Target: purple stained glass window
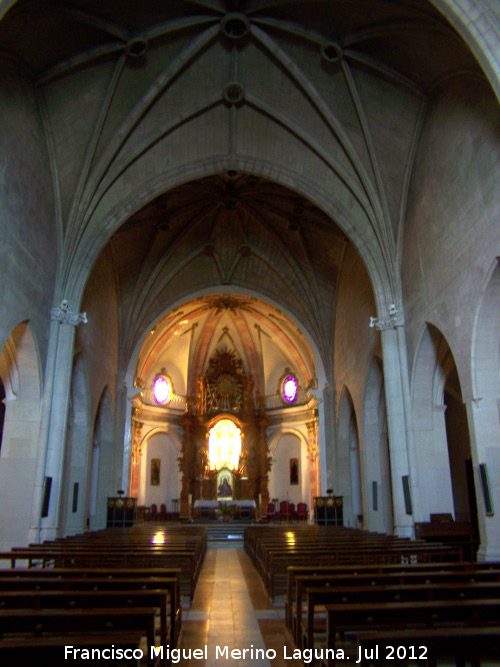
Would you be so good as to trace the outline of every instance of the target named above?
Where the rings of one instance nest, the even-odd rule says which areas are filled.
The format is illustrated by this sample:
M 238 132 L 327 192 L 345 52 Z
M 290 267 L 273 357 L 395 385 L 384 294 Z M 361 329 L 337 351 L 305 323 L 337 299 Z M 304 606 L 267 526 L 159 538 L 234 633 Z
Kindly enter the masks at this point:
M 153 392 L 155 400 L 159 404 L 163 404 L 167 402 L 171 396 L 172 388 L 171 384 L 169 379 L 163 376 L 160 376 L 155 379 L 153 386 Z
M 296 399 L 298 388 L 297 379 L 291 375 L 286 377 L 283 381 L 282 386 L 282 393 L 283 397 L 287 402 L 291 403 Z

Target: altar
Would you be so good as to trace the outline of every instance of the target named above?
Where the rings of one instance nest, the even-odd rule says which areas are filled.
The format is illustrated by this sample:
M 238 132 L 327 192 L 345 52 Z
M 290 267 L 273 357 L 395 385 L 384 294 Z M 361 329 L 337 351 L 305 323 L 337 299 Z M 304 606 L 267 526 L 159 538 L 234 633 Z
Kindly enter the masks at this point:
M 240 500 L 226 500 L 222 501 L 208 500 L 195 500 L 193 507 L 194 519 L 217 519 L 220 514 L 220 506 L 223 505 L 229 508 L 234 508 L 232 515 L 234 518 L 249 519 L 255 518 L 256 508 L 256 504 L 254 500 Z

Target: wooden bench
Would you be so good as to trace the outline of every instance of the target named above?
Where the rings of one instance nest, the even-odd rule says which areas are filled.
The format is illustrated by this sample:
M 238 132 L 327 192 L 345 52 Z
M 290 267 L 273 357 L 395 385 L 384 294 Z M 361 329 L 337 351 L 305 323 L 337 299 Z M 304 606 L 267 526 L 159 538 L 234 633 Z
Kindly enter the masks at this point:
M 423 585 L 445 583 L 453 583 L 460 585 L 476 582 L 500 582 L 500 564 L 496 568 L 479 566 L 474 570 L 464 564 L 451 564 L 444 569 L 436 564 L 419 564 L 412 566 L 390 566 L 384 565 L 377 567 L 359 568 L 355 570 L 351 568 L 332 568 L 330 573 L 327 568 L 314 568 L 310 567 L 296 568 L 289 568 L 289 586 L 287 595 L 286 616 L 286 625 L 299 645 L 301 640 L 300 630 L 305 592 L 308 587 L 330 586 L 330 590 L 335 591 L 339 587 L 381 586 L 418 584 Z
M 0 626 L 3 637 L 7 634 L 20 639 L 24 637 L 28 640 L 34 637 L 54 636 L 63 637 L 90 633 L 107 634 L 109 638 L 109 645 L 113 645 L 113 633 L 131 632 L 135 634 L 139 631 L 147 637 L 147 647 L 155 646 L 155 607 L 137 608 L 123 608 L 115 607 L 104 609 L 44 609 L 40 610 L 24 609 L 0 610 Z M 149 653 L 148 658 L 148 664 L 153 665 L 154 661 Z
M 66 646 L 87 650 L 98 649 L 102 651 L 106 649 L 110 650 L 111 642 L 115 650 L 126 651 L 119 660 L 120 667 L 137 667 L 138 663 L 137 657 L 133 657 L 136 650 L 140 648 L 142 636 L 140 631 L 128 630 L 124 632 L 114 631 L 111 638 L 109 633 L 68 634 L 63 636 L 27 636 L 4 638 L 0 638 L 0 660 L 3 665 L 11 665 L 21 662 L 20 658 L 29 664 L 38 665 L 56 665 L 63 664 Z M 110 660 L 99 661 L 72 657 L 66 661 L 78 667 L 86 667 L 90 664 L 110 664 Z
M 377 631 L 414 630 L 420 628 L 444 628 L 468 626 L 481 627 L 499 625 L 500 613 L 500 599 L 489 600 L 444 600 L 376 603 L 342 604 L 326 604 L 326 648 L 335 651 L 338 633 Z M 334 667 L 335 660 L 328 656 L 326 663 L 327 667 Z
M 166 553 L 143 552 L 145 553 L 109 551 L 97 549 L 93 550 L 78 550 L 67 552 L 56 550 L 31 548 L 0 553 L 0 560 L 9 561 L 13 570 L 19 563 L 27 564 L 27 568 L 50 569 L 56 568 L 60 569 L 85 568 L 89 570 L 108 569 L 163 569 L 181 568 L 181 586 L 184 593 L 188 595 L 190 600 L 193 600 L 201 563 L 197 562 L 195 555 L 192 551 L 174 551 Z
M 357 638 L 358 647 L 356 653 L 362 667 L 371 667 L 375 658 L 378 664 L 388 663 L 394 659 L 406 659 L 416 656 L 426 660 L 425 665 L 429 667 L 436 667 L 438 657 L 446 657 L 453 656 L 456 667 L 466 667 L 466 661 L 471 663 L 471 667 L 480 667 L 482 660 L 500 662 L 500 625 L 480 627 L 451 627 L 385 631 L 374 633 L 360 633 Z M 409 664 L 419 664 L 415 661 Z
M 176 618 L 168 614 L 168 591 L 164 589 L 153 589 L 151 590 L 127 590 L 109 591 L 103 590 L 93 591 L 46 591 L 6 591 L 0 592 L 0 610 L 29 609 L 37 610 L 52 609 L 102 609 L 118 607 L 123 608 L 135 608 L 154 607 L 160 611 L 160 642 L 164 647 L 167 643 L 175 647 L 176 635 Z
M 277 551 L 271 553 L 264 582 L 268 591 L 270 598 L 274 599 L 275 595 L 285 593 L 287 589 L 287 567 L 313 561 L 318 564 L 341 565 L 351 564 L 362 565 L 376 565 L 381 564 L 404 565 L 415 564 L 419 562 L 435 562 L 460 561 L 461 552 L 450 547 L 438 547 L 427 545 L 410 545 L 403 547 L 390 549 L 378 548 L 364 548 L 354 549 L 345 548 L 337 551 L 335 548 L 315 550 L 298 550 L 290 553 Z
M 331 605 L 363 604 L 368 605 L 383 604 L 391 602 L 398 602 L 410 604 L 421 601 L 460 601 L 465 600 L 482 601 L 488 599 L 500 600 L 500 582 L 467 583 L 462 585 L 454 583 L 430 583 L 426 585 L 417 584 L 399 585 L 349 586 L 340 586 L 333 589 L 329 587 L 312 587 L 306 589 L 307 605 L 305 618 L 297 621 L 301 635 L 297 632 L 297 645 L 301 648 L 312 648 L 314 644 L 314 638 L 317 628 L 316 619 L 319 609 Z
M 0 570 L 0 601 L 8 602 L 8 593 L 14 591 L 20 598 L 25 592 L 33 597 L 46 592 L 58 592 L 65 593 L 71 597 L 81 593 L 111 594 L 116 591 L 132 600 L 134 595 L 151 591 L 163 594 L 165 603 L 160 599 L 159 607 L 162 615 L 162 629 L 169 627 L 169 646 L 176 646 L 182 626 L 182 610 L 180 596 L 179 579 L 180 573 L 174 571 L 172 577 L 140 576 L 141 570 L 126 571 L 127 576 L 120 576 L 120 571 L 102 574 L 94 571 L 58 570 L 39 570 L 33 569 L 17 570 Z M 147 606 L 153 602 L 144 602 L 138 606 Z M 16 605 L 15 594 L 13 604 Z

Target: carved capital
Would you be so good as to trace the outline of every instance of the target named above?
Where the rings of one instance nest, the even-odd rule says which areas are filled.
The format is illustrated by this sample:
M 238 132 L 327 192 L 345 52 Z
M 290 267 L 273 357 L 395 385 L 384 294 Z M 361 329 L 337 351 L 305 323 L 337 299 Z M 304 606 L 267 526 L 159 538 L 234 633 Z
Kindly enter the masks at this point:
M 63 300 L 60 305 L 51 309 L 51 321 L 57 321 L 61 324 L 67 324 L 75 327 L 82 323 L 87 323 L 88 320 L 85 312 L 77 313 L 69 310 L 69 304 L 67 300 Z
M 370 327 L 375 328 L 379 331 L 390 329 L 395 329 L 404 326 L 405 322 L 403 311 L 397 309 L 395 305 L 391 305 L 388 314 L 380 318 L 374 317 L 370 317 Z

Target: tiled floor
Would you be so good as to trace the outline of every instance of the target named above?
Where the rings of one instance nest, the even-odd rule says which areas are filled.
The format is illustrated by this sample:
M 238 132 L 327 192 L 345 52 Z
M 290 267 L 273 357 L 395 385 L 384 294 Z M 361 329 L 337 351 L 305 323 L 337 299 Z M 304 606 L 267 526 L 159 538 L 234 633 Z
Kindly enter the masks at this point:
M 297 667 L 302 665 L 301 661 L 285 658 L 293 653 L 292 641 L 285 631 L 284 618 L 284 606 L 271 604 L 258 574 L 243 549 L 239 548 L 225 549 L 208 549 L 192 606 L 183 610 L 183 631 L 180 647 L 183 651 L 181 664 L 191 667 L 212 667 L 222 664 L 232 667 Z M 207 659 L 196 659 L 191 653 L 191 660 L 187 651 L 195 648 L 206 650 Z M 231 657 L 232 649 L 237 649 L 242 652 Z
M 180 644 L 181 654 L 177 664 L 189 667 L 214 667 L 224 665 L 228 667 L 304 667 L 304 662 L 292 658 L 294 647 L 292 639 L 285 629 L 284 614 L 284 601 L 279 599 L 272 605 L 258 574 L 243 548 L 210 548 L 207 552 L 192 606 L 183 609 L 183 631 Z M 339 667 L 356 664 L 357 655 L 348 648 L 349 659 L 336 662 Z M 242 652 L 239 658 L 231 658 L 232 649 L 247 650 L 245 657 Z M 195 649 L 201 649 L 207 658 L 197 658 L 191 653 Z M 450 667 L 454 662 L 439 660 L 438 667 Z M 493 663 L 483 663 L 484 667 L 499 667 Z

